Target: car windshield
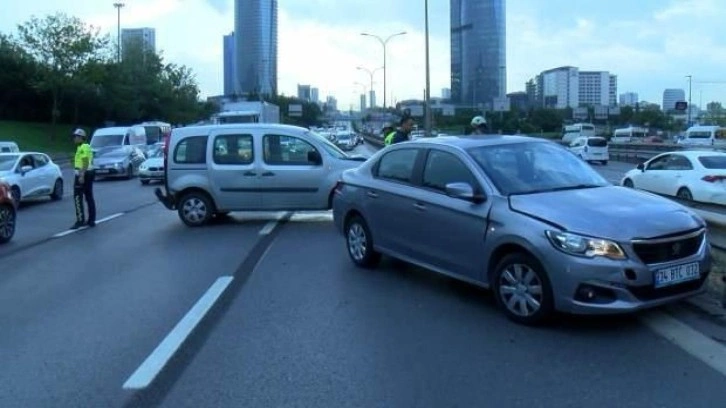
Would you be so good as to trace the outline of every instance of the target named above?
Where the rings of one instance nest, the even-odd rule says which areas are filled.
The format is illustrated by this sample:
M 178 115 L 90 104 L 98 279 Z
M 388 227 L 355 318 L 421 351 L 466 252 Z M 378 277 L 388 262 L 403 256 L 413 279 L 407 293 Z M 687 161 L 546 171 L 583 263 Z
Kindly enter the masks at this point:
M 124 135 L 99 135 L 93 137 L 91 141 L 90 145 L 95 148 L 99 148 L 113 146 L 119 146 L 123 145 Z
M 0 155 L 0 171 L 11 171 L 14 166 L 19 156 L 17 155 Z
M 346 159 L 350 156 L 344 152 L 325 137 L 317 133 L 312 131 L 308 131 L 307 133 L 314 136 L 321 142 L 324 149 L 332 156 L 338 159 Z
M 511 144 L 475 147 L 467 150 L 470 155 L 493 182 L 496 187 L 503 195 L 526 194 L 575 189 L 601 187 L 611 185 L 586 163 L 561 146 L 552 143 L 540 142 L 526 142 Z
M 726 169 L 726 156 L 717 156 L 702 156 L 698 158 L 699 162 L 707 169 L 720 169 L 718 170 Z
M 158 147 L 152 147 L 152 148 L 148 150 L 146 155 L 147 159 L 154 158 L 163 157 L 163 149 L 164 148 L 156 146 Z

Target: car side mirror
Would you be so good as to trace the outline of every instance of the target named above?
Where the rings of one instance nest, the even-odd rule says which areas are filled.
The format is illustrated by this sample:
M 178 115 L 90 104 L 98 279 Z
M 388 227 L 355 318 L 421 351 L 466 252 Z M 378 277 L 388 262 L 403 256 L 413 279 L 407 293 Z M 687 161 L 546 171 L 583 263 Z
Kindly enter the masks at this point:
M 480 203 L 485 201 L 485 197 L 482 195 L 475 192 L 473 188 L 469 183 L 461 182 L 454 183 L 450 183 L 445 186 L 445 190 L 447 195 L 451 197 L 468 201 L 476 203 Z
M 639 163 L 636 168 L 639 170 L 644 171 L 645 171 L 645 164 L 643 163 Z
M 312 163 L 316 165 L 321 165 L 322 163 L 322 158 L 319 152 L 314 150 L 307 152 L 307 160 Z
M 25 165 L 21 167 L 20 170 L 21 175 L 23 175 L 29 172 L 33 169 L 33 167 L 29 165 Z

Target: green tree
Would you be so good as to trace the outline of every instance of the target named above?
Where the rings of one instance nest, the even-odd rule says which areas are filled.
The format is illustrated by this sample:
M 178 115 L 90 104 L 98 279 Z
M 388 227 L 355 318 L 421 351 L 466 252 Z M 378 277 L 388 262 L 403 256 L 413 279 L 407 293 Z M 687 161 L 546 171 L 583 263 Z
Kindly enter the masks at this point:
M 52 102 L 51 113 L 51 122 L 55 124 L 59 116 L 64 93 L 77 81 L 80 73 L 85 65 L 100 58 L 100 53 L 108 43 L 108 36 L 100 36 L 98 28 L 87 25 L 81 20 L 75 17 L 71 17 L 63 13 L 57 13 L 41 19 L 34 16 L 27 22 L 18 26 L 18 38 L 25 51 L 39 64 L 40 68 L 33 84 L 41 91 L 50 93 Z

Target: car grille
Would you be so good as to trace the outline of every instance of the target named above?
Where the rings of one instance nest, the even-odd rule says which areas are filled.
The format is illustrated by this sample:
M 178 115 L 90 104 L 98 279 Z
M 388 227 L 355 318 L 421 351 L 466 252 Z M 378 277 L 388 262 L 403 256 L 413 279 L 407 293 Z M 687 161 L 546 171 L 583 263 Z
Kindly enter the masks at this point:
M 162 171 L 165 169 L 162 167 L 149 167 L 149 171 Z
M 674 261 L 692 256 L 698 252 L 705 237 L 705 230 L 697 230 L 678 234 L 677 236 L 654 239 L 650 242 L 647 240 L 640 240 L 632 243 L 635 254 L 646 264 L 656 264 Z

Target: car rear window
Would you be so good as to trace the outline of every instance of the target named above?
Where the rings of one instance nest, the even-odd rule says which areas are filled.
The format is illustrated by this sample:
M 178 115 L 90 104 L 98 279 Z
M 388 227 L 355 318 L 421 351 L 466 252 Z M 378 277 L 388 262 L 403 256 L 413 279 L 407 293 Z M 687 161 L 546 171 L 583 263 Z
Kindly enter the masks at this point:
M 697 159 L 703 166 L 708 169 L 726 169 L 726 156 L 702 156 Z
M 607 145 L 607 141 L 603 138 L 589 138 L 588 141 L 588 146 L 595 147 L 606 147 Z

